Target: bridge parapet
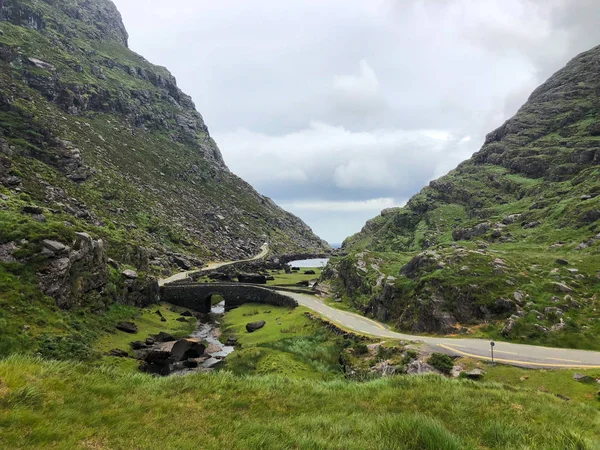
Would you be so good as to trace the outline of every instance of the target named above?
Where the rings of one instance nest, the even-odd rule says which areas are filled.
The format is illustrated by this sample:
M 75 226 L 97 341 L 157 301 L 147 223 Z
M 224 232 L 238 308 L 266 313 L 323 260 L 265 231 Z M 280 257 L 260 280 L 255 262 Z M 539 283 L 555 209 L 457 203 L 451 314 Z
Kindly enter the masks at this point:
M 206 283 L 178 282 L 165 285 L 160 288 L 161 300 L 183 307 L 206 313 L 210 312 L 212 304 L 211 300 L 213 295 L 221 295 L 225 301 L 225 309 L 228 310 L 247 303 L 269 304 L 274 306 L 297 307 L 298 303 L 292 298 L 282 293 L 250 284 L 230 283 Z

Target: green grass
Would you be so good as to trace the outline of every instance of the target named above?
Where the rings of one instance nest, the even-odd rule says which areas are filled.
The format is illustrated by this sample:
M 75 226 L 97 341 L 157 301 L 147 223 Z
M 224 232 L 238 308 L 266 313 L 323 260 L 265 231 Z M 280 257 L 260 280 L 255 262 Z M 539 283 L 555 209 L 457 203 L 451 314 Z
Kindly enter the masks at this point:
M 498 384 L 451 380 L 436 376 L 388 378 L 365 383 L 353 383 L 342 380 L 323 382 L 274 376 L 238 377 L 226 372 L 170 378 L 160 378 L 103 368 L 91 368 L 84 365 L 50 362 L 15 356 L 0 362 L 0 447 L 14 449 L 125 449 L 129 448 L 160 449 L 167 448 L 246 449 L 253 448 L 276 449 L 306 448 L 439 450 L 444 449 L 595 449 L 600 441 L 600 415 L 597 410 L 579 404 L 569 403 L 547 394 L 505 388 Z
M 131 334 L 115 329 L 111 330 L 111 333 L 107 333 L 94 342 L 93 349 L 103 355 L 93 363 L 97 364 L 108 365 L 113 365 L 130 370 L 138 370 L 138 360 L 112 357 L 104 354 L 113 349 L 120 349 L 131 353 L 130 342 L 138 340 L 144 341 L 148 337 L 157 334 L 162 331 L 171 334 L 176 338 L 189 336 L 194 330 L 197 322 L 195 318 L 186 318 L 187 322 L 180 322 L 176 320 L 185 309 L 176 307 L 169 304 L 164 303 L 145 309 L 138 310 L 132 317 L 133 322 L 137 325 L 139 331 L 135 334 Z M 161 322 L 159 315 L 155 314 L 158 309 L 167 320 L 166 322 Z
M 229 336 L 236 336 L 241 347 L 226 358 L 226 369 L 238 375 L 251 374 L 279 374 L 291 377 L 318 379 L 331 379 L 342 375 L 339 358 L 343 344 L 342 340 L 326 330 L 321 326 L 308 318 L 305 314 L 308 310 L 302 306 L 293 309 L 263 305 L 246 304 L 229 312 L 224 316 L 222 325 L 224 340 Z M 265 320 L 265 327 L 249 334 L 245 328 L 246 323 Z
M 507 386 L 569 397 L 571 402 L 585 403 L 600 410 L 600 397 L 598 393 L 600 389 L 600 382 L 583 383 L 573 380 L 573 375 L 577 373 L 587 375 L 594 379 L 600 379 L 600 371 L 579 369 L 573 370 L 537 370 L 520 368 L 501 364 L 493 365 L 468 358 L 462 358 L 454 362 L 466 370 L 470 370 L 476 367 L 483 369 L 485 373 L 484 380 L 491 382 L 497 382 Z
M 316 268 L 300 268 L 300 271 L 287 274 L 281 270 L 275 271 L 271 271 L 269 274 L 273 276 L 276 280 L 268 280 L 267 283 L 269 285 L 282 286 L 295 286 L 298 282 L 309 281 L 319 279 L 323 268 L 314 267 Z M 315 274 L 310 275 L 303 273 L 308 270 L 312 270 L 315 271 Z

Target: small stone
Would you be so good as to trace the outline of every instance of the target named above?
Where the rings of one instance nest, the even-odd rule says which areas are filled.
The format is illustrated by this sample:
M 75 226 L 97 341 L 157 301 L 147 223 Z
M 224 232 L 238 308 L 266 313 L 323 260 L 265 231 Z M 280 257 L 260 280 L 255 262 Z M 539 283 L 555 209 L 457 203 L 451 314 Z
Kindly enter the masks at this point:
M 149 337 L 150 338 L 146 338 L 145 343 L 146 345 L 150 346 L 155 344 L 155 340 L 154 339 Z
M 593 381 L 595 380 L 591 377 L 587 375 L 577 373 L 573 375 L 573 380 L 583 383 L 588 383 Z
M 194 315 L 189 311 L 185 311 L 180 314 L 180 315 L 184 317 L 191 317 Z
M 117 348 L 115 349 L 110 350 L 108 354 L 111 356 L 124 358 L 129 357 L 129 354 L 125 351 L 124 351 Z
M 529 378 L 529 376 L 525 376 L 527 375 L 520 377 L 520 381 L 522 382 L 528 380 Z
M 250 333 L 254 332 L 264 327 L 266 323 L 264 320 L 248 323 L 246 325 L 246 330 Z
M 176 321 L 181 322 L 187 322 L 187 321 L 186 317 L 178 317 L 176 320 Z
M 573 289 L 563 283 L 555 282 L 557 283 L 554 283 L 555 288 L 560 292 L 569 293 L 573 292 Z
M 129 269 L 127 269 L 122 272 L 122 274 L 123 276 L 128 279 L 135 279 L 139 276 L 138 275 L 136 271 Z
M 467 378 L 477 380 L 483 378 L 483 377 L 485 373 L 483 370 L 476 368 L 468 372 L 466 372 L 466 376 Z
M 572 274 L 576 274 L 579 273 L 579 270 L 574 268 L 571 268 L 567 269 L 568 272 Z
M 42 246 L 46 249 L 47 249 L 53 253 L 59 253 L 63 252 L 66 248 L 67 247 L 63 244 L 57 241 L 46 239 L 42 241 Z
M 161 317 L 161 322 L 165 322 L 168 320 L 164 317 Z
M 562 265 L 569 265 L 569 263 L 566 259 L 562 258 L 559 258 L 555 260 L 556 263 Z
M 28 214 L 41 214 L 43 213 L 43 209 L 40 207 L 33 205 L 29 205 L 24 207 L 23 206 L 22 212 Z

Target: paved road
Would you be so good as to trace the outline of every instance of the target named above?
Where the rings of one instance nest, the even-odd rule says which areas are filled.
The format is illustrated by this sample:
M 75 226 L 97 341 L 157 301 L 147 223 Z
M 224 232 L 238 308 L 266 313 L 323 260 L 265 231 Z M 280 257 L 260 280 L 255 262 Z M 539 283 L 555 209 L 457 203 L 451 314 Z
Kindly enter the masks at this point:
M 346 329 L 373 336 L 378 337 L 422 342 L 437 351 L 453 355 L 466 356 L 484 360 L 491 360 L 490 341 L 482 339 L 444 338 L 411 335 L 394 332 L 383 324 L 356 314 L 336 309 L 324 304 L 322 300 L 316 297 L 309 295 L 280 290 L 279 292 L 295 299 L 300 305 L 310 308 L 332 322 L 337 324 Z M 544 368 L 577 368 L 600 369 L 600 352 L 554 348 L 497 342 L 494 348 L 495 361 L 506 364 L 525 367 Z M 201 270 L 209 269 L 213 270 L 237 262 L 257 260 L 266 256 L 268 252 L 268 246 L 266 242 L 261 248 L 261 252 L 252 258 L 245 260 L 230 262 L 213 263 L 206 266 Z M 176 274 L 168 278 L 158 281 L 161 286 L 175 281 L 184 279 L 199 270 L 193 270 Z
M 192 274 L 198 272 L 202 270 L 215 270 L 221 267 L 229 265 L 240 262 L 246 262 L 256 260 L 263 258 L 268 254 L 269 248 L 268 243 L 264 243 L 261 247 L 261 252 L 253 257 L 245 260 L 234 261 L 224 262 L 219 262 L 211 263 L 207 265 L 201 269 L 196 269 L 175 274 L 173 276 L 163 279 L 159 279 L 159 287 L 169 283 L 181 280 L 188 278 Z
M 482 339 L 444 338 L 411 335 L 394 332 L 382 324 L 359 315 L 333 308 L 323 303 L 321 299 L 310 295 L 279 291 L 293 298 L 301 305 L 308 307 L 334 323 L 342 326 L 343 328 L 378 337 L 405 340 L 420 341 L 440 352 L 452 355 L 467 356 L 484 360 L 491 360 L 490 341 Z M 494 360 L 500 363 L 524 367 L 545 368 L 587 368 L 600 369 L 600 352 L 554 348 L 500 342 L 496 342 L 494 349 Z

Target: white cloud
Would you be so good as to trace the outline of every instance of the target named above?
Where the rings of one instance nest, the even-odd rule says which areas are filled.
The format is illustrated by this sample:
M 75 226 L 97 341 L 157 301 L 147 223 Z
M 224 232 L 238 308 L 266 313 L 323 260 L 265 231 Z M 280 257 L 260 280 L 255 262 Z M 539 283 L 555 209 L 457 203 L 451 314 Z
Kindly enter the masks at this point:
M 297 201 L 281 204 L 285 208 L 297 211 L 304 211 L 308 210 L 312 211 L 331 212 L 358 212 L 367 211 L 371 213 L 375 213 L 387 208 L 389 208 L 400 205 L 392 198 L 379 198 L 362 201 Z
M 508 119 L 525 101 L 534 88 L 578 53 L 600 44 L 600 11 L 597 0 L 290 0 L 221 0 L 181 0 L 161 1 L 115 0 L 125 19 L 132 47 L 151 61 L 169 67 L 184 91 L 191 94 L 232 170 L 256 186 L 259 191 L 290 207 L 317 199 L 324 202 L 360 202 L 382 198 L 407 199 L 431 179 L 439 177 L 480 148 L 485 135 Z M 372 211 L 296 210 L 325 238 L 338 240 L 359 229 Z
M 381 89 L 379 80 L 375 72 L 366 60 L 360 60 L 360 70 L 358 75 L 334 75 L 332 88 L 335 107 L 344 112 L 361 115 L 378 112 L 385 107 L 385 101 Z

